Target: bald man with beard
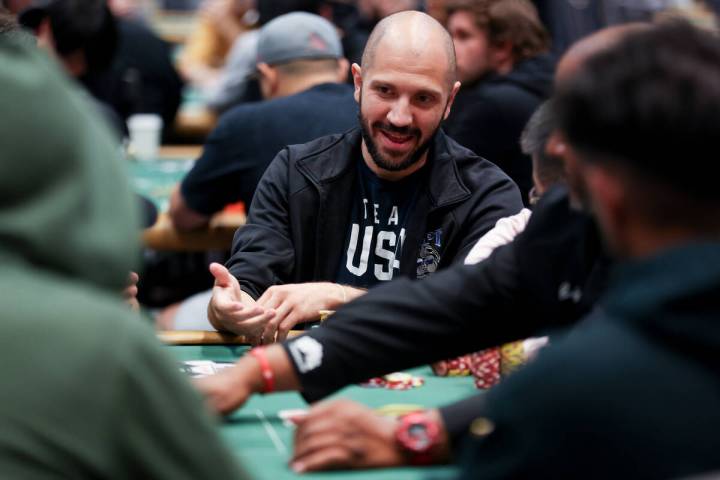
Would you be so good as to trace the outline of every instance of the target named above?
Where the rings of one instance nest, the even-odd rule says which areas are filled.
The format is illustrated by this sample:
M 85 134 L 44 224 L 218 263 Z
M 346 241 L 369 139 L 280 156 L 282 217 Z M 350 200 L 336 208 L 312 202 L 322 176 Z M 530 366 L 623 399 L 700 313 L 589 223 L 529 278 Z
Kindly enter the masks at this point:
M 207 315 L 214 328 L 248 336 L 254 344 L 284 340 L 289 330 L 318 319 L 320 310 L 333 310 L 379 284 L 401 277 L 422 279 L 464 258 L 477 240 L 496 224 L 498 219 L 518 212 L 522 206 L 516 185 L 495 166 L 446 137 L 438 127 L 449 114 L 458 87 L 454 51 L 450 35 L 432 18 L 420 12 L 402 12 L 383 19 L 371 34 L 360 65 L 353 64 L 354 95 L 360 109 L 359 128 L 283 149 L 268 167 L 259 184 L 249 210 L 248 221 L 236 234 L 230 259 L 225 267 L 214 263 L 210 269 L 216 280 Z

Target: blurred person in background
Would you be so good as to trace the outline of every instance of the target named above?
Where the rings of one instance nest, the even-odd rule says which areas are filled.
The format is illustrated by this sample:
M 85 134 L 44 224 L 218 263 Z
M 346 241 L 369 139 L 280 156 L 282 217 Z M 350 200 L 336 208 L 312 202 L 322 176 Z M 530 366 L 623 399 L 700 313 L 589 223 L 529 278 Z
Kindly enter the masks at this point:
M 177 64 L 180 71 L 185 79 L 190 83 L 201 90 L 205 90 L 213 88 L 219 80 L 221 71 L 227 60 L 228 55 L 236 39 L 254 27 L 257 21 L 257 12 L 254 0 L 205 0 L 201 5 L 197 13 L 198 17 L 198 23 L 195 29 L 183 46 Z
M 524 203 L 528 205 L 528 194 L 532 186 L 532 160 L 521 151 L 519 144 L 520 135 L 531 114 L 550 94 L 555 63 L 547 52 L 549 48 L 549 36 L 540 21 L 533 5 L 527 0 L 448 0 L 445 4 L 447 16 L 447 27 L 453 38 L 458 60 L 458 75 L 462 85 L 454 107 L 444 126 L 446 132 L 459 143 L 496 164 L 517 183 L 523 196 Z

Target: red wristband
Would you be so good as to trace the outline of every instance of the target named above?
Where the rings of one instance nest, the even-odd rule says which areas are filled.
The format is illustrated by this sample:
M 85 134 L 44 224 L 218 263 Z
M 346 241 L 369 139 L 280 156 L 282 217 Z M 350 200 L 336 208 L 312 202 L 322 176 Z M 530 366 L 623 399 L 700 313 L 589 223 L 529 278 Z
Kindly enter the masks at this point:
M 270 393 L 274 391 L 275 387 L 275 376 L 266 357 L 264 347 L 257 347 L 250 350 L 249 354 L 255 357 L 260 364 L 262 379 L 263 377 L 263 388 L 261 393 Z

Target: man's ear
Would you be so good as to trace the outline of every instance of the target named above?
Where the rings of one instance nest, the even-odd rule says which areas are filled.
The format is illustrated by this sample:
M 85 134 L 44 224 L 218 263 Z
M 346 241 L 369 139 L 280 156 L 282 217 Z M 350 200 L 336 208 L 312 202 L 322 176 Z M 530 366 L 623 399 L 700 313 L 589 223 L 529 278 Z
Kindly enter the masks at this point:
M 256 67 L 260 75 L 259 81 L 263 97 L 267 99 L 275 97 L 278 87 L 278 73 L 276 69 L 265 63 L 258 63 Z
M 351 70 L 355 90 L 354 91 L 354 97 L 359 104 L 360 100 L 362 87 L 362 69 L 357 63 L 353 63 Z
M 453 104 L 457 94 L 462 84 L 458 81 L 456 81 L 453 86 L 449 96 L 448 100 L 443 117 L 443 120 L 447 119 L 450 113 Z

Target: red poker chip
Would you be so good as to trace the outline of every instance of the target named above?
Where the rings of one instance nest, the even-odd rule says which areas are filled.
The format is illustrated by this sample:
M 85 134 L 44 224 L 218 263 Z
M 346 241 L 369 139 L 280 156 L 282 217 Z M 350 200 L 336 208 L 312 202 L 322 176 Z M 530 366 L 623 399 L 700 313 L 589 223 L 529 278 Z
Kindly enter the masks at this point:
M 500 373 L 501 361 L 500 348 L 492 348 L 471 354 L 471 369 L 475 379 L 475 384 L 477 388 L 484 389 L 490 388 L 498 383 L 501 377 Z

